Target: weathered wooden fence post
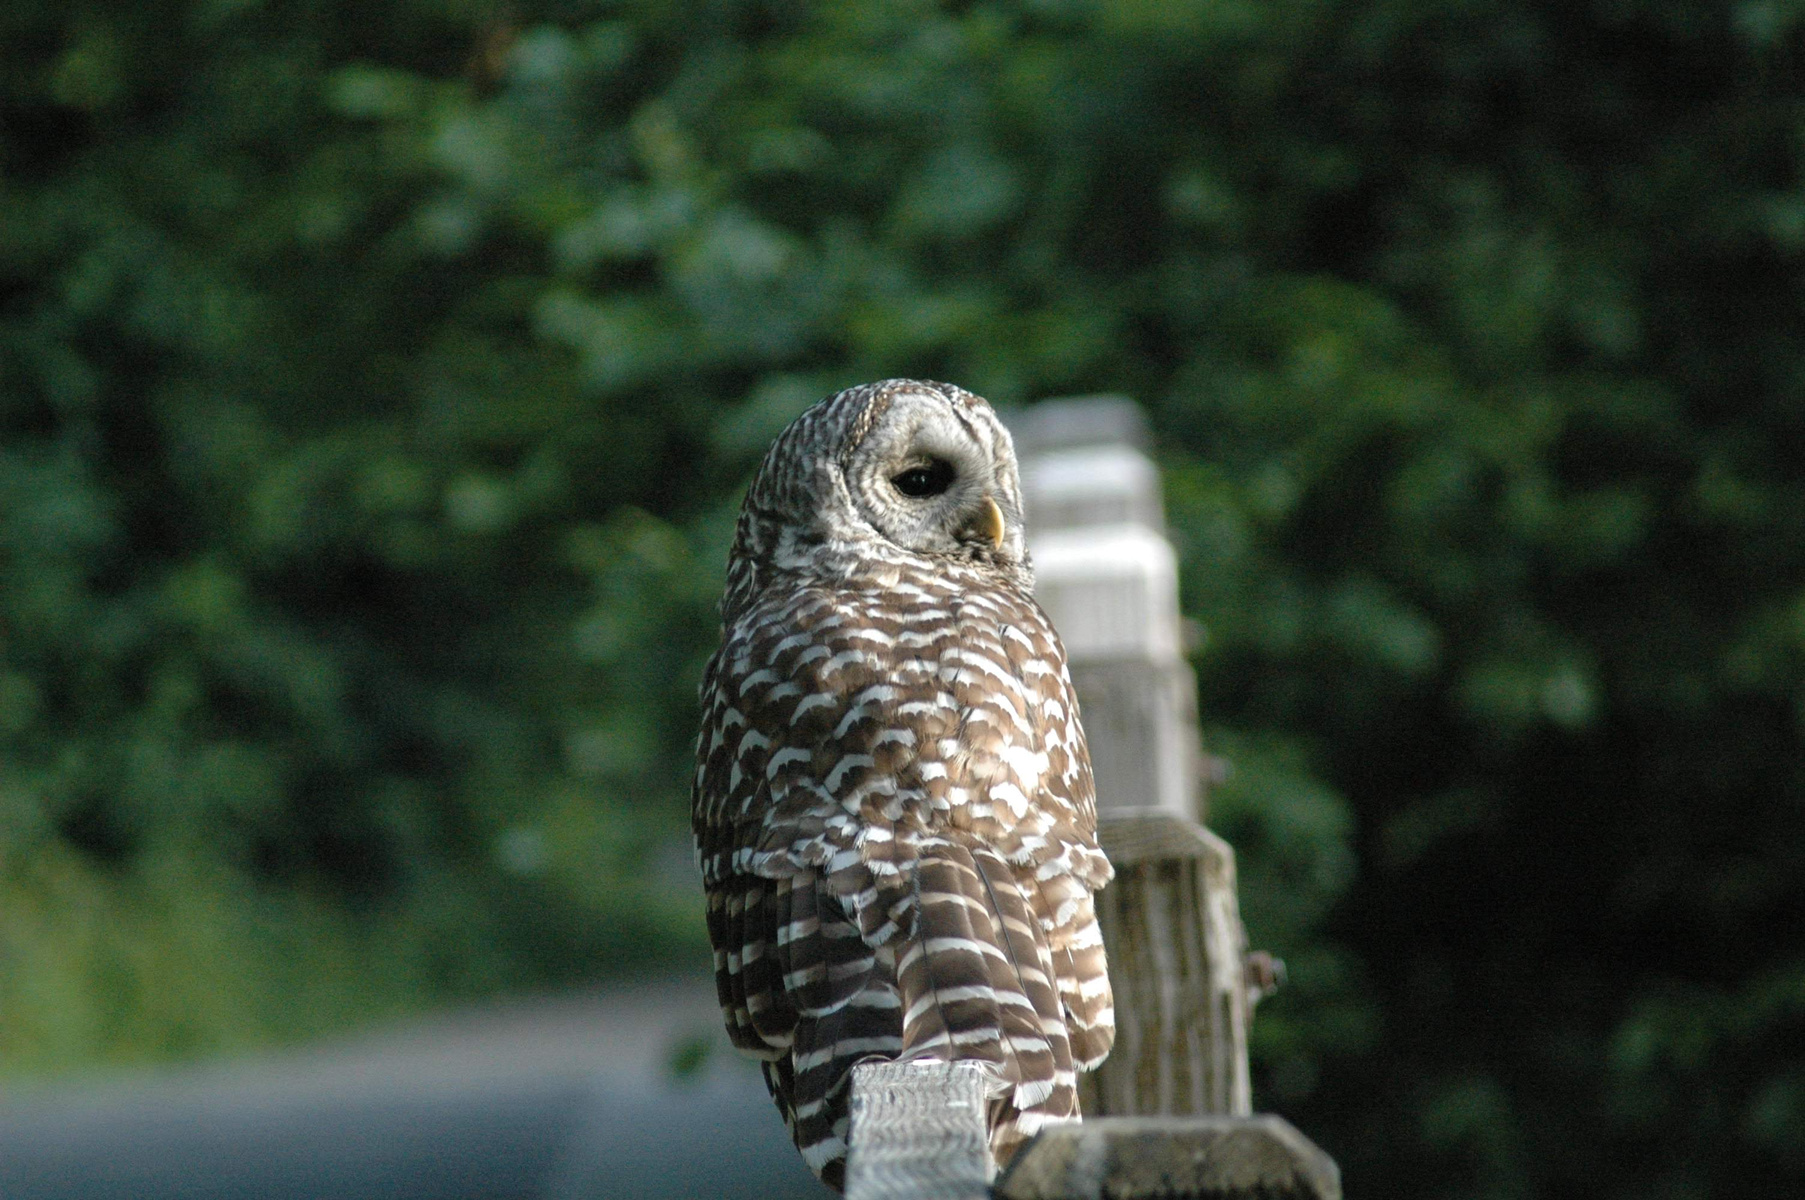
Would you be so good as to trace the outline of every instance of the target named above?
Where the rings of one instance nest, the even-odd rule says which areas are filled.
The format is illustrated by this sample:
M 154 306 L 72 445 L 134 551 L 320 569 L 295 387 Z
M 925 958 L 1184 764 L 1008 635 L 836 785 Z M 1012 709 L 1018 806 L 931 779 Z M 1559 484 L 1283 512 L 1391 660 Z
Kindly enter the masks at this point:
M 1193 675 L 1184 657 L 1175 553 L 1165 538 L 1158 470 L 1142 450 L 1147 438 L 1140 410 L 1124 397 L 1097 397 L 1044 403 L 1011 422 L 1021 462 L 1038 596 L 1066 644 L 1096 773 L 1100 839 L 1117 875 L 1097 899 L 1116 1003 L 1117 1039 L 1108 1061 L 1080 1083 L 1086 1123 L 1047 1129 L 1021 1153 L 995 1191 L 1001 1200 L 1129 1200 L 1136 1197 L 1209 1197 L 1213 1200 L 1339 1200 L 1339 1174 L 1334 1162 L 1279 1117 L 1252 1117 L 1247 1049 L 1247 945 L 1239 915 L 1233 850 L 1202 825 L 1206 782 Z
M 980 1063 L 914 1062 L 864 1062 L 854 1068 L 846 1193 L 853 1200 L 985 1200 L 994 1171 L 985 1116 L 991 1083 Z
M 1248 1114 L 1252 1109 L 1246 1043 L 1248 1008 L 1245 935 L 1239 918 L 1233 850 L 1200 824 L 1204 779 L 1194 676 L 1184 656 L 1178 601 L 1176 555 L 1166 539 L 1158 471 L 1142 450 L 1146 431 L 1139 409 L 1127 399 L 1106 397 L 1052 402 L 1030 410 L 1014 423 L 1040 599 L 1066 644 L 1096 773 L 1100 838 L 1118 876 L 1098 899 L 1116 1002 L 1117 1042 L 1104 1067 L 1084 1080 L 1084 1111 L 1090 1115 Z

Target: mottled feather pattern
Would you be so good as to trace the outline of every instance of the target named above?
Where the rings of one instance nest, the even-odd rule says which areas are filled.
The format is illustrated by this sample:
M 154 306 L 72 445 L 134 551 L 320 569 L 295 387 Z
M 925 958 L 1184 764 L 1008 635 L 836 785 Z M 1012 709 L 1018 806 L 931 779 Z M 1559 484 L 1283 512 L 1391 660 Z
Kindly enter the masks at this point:
M 919 554 L 833 517 L 837 504 L 856 511 L 840 446 L 885 428 L 885 396 L 927 389 L 970 411 L 956 415 L 1002 464 L 988 484 L 1020 521 L 1008 440 L 980 400 L 948 386 L 895 381 L 835 397 L 799 419 L 775 444 L 743 510 L 723 604 L 724 640 L 704 675 L 694 823 L 721 1003 L 733 1043 L 764 1060 L 767 1081 L 806 1161 L 832 1187 L 843 1179 L 850 1067 L 862 1058 L 916 1056 L 993 1062 L 1000 1083 L 991 1114 L 992 1145 L 1002 1162 L 1044 1122 L 1077 1117 L 1074 1071 L 1097 1065 L 1113 1037 L 1113 1015 L 1091 895 L 1111 874 L 1095 839 L 1094 784 L 1060 642 L 1033 598 L 1025 554 L 1006 546 L 955 554 Z

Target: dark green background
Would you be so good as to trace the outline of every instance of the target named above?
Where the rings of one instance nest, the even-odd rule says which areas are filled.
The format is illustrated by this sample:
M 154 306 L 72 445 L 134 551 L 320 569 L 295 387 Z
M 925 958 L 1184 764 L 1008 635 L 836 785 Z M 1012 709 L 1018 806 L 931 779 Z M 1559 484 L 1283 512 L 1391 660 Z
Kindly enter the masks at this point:
M 901 373 L 957 381 L 1001 403 L 1104 390 L 1137 396 L 1156 428 L 1214 751 L 1235 764 L 1211 820 L 1239 848 L 1251 936 L 1289 961 L 1292 983 L 1258 1014 L 1256 1095 L 1338 1156 L 1354 1197 L 1796 1197 L 1805 1172 L 1805 3 L 1364 0 L 802 4 L 423 0 L 13 0 L 0 9 L 0 1069 L 21 1074 L 258 1046 L 458 998 L 701 963 L 700 920 L 684 832 L 693 701 L 737 496 L 770 436 L 807 403 L 843 385 Z

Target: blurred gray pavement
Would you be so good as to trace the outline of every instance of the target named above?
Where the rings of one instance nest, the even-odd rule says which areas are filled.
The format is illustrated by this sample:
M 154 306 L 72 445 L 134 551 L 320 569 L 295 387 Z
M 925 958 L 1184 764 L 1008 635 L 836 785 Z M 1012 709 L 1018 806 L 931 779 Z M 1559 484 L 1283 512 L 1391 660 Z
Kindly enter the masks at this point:
M 802 1165 L 753 1066 L 728 1047 L 707 978 L 497 1004 L 278 1054 L 184 1068 L 32 1085 L 9 1084 L 0 1105 L 0 1197 L 4 1200 L 251 1200 L 515 1200 L 580 1200 L 592 1197 L 820 1199 L 826 1195 Z M 680 1077 L 673 1061 L 702 1061 Z

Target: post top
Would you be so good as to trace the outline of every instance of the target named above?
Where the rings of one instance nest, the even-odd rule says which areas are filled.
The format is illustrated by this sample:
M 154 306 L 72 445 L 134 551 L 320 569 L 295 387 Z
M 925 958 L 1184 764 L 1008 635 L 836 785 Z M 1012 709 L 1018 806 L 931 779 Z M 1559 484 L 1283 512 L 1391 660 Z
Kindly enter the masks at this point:
M 1160 480 L 1157 469 L 1145 454 L 1127 444 L 1117 443 L 1033 451 L 1021 457 L 1023 495 L 1031 524 L 1040 531 L 1133 522 L 1158 531 L 1164 526 Z
M 1029 407 L 1015 408 L 1001 414 L 1022 457 L 1077 447 L 1123 445 L 1143 450 L 1150 442 L 1145 414 L 1131 398 L 1117 393 L 1046 400 Z

